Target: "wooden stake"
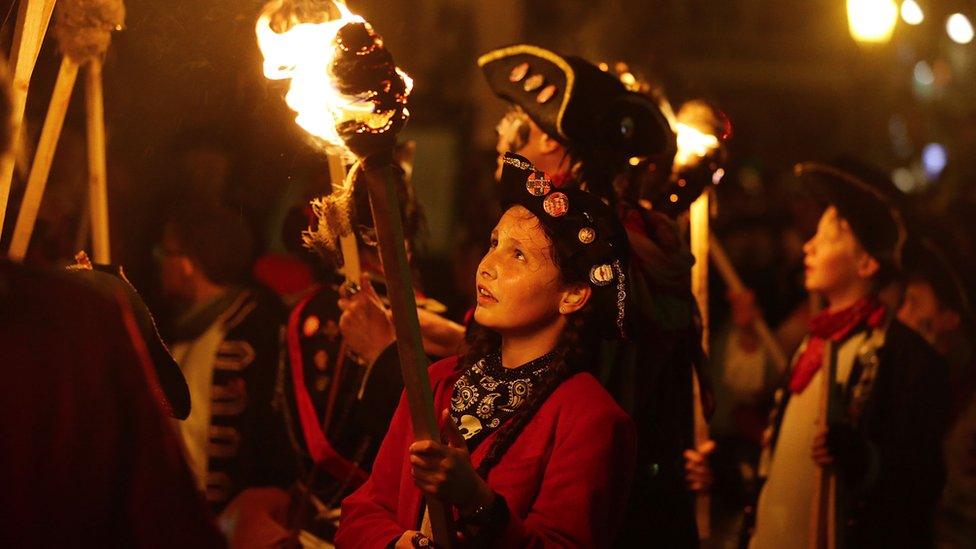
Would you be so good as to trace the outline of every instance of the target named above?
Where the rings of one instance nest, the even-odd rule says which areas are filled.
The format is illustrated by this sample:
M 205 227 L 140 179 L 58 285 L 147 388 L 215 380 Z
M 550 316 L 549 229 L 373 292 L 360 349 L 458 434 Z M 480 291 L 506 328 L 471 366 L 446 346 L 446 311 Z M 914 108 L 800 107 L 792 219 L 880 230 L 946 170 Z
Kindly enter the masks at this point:
M 340 272 L 344 275 L 347 283 L 359 284 L 361 276 L 361 267 L 357 242 L 354 234 L 340 235 L 339 239 L 343 262 Z M 346 170 L 342 159 L 339 155 L 328 154 L 328 164 L 333 193 L 346 186 Z M 357 227 L 353 227 L 354 232 Z
M 110 235 L 107 190 L 106 155 L 106 142 L 104 120 L 104 102 L 102 80 L 102 60 L 95 58 L 88 63 L 86 78 L 86 104 L 89 178 L 89 196 L 93 255 L 95 263 L 110 264 Z
M 696 260 L 692 268 L 692 290 L 700 310 L 702 325 L 702 344 L 705 354 L 709 353 L 708 265 L 709 249 L 709 194 L 707 189 L 691 204 L 689 212 L 689 227 L 691 251 Z M 709 439 L 709 430 L 702 406 L 700 386 L 697 375 L 693 370 L 692 374 L 694 417 L 694 434 L 696 448 Z M 704 491 L 698 493 L 696 499 L 696 516 L 700 540 L 710 538 L 710 495 Z
M 8 257 L 16 261 L 22 260 L 26 254 L 53 159 L 56 150 L 78 71 L 78 64 L 66 56 L 62 61 L 41 134 L 24 197 L 15 227 Z
M 708 251 L 709 257 L 732 292 L 741 293 L 747 290 L 719 241 L 714 235 L 710 235 Z M 763 317 L 759 316 L 753 321 L 752 326 L 779 372 L 785 372 L 788 365 L 788 359 Z
M 381 167 L 363 167 L 379 246 L 380 257 L 386 277 L 387 294 L 390 301 L 405 392 L 412 422 L 415 440 L 430 440 L 441 441 L 427 369 L 428 364 L 426 355 L 423 350 L 411 271 L 407 259 L 398 198 L 394 185 L 392 169 L 389 165 Z M 451 534 L 448 510 L 438 498 L 426 498 L 433 540 L 437 547 L 449 547 L 451 543 Z
M 32 74 L 55 4 L 55 0 L 21 0 L 11 50 L 10 62 L 13 68 L 11 87 L 12 93 L 11 131 L 12 146 L 11 151 L 16 151 L 22 138 L 22 127 L 28 89 Z M 16 160 L 16 154 L 9 152 L 0 158 L 0 237 L 2 234 Z
M 814 472 L 814 489 L 812 495 L 811 515 L 808 534 L 808 548 L 813 549 L 836 549 L 836 534 L 835 513 L 836 491 L 835 476 L 830 468 L 817 466 Z M 828 428 L 836 368 L 832 341 L 827 341 L 823 351 L 823 364 L 821 368 L 823 392 L 820 398 L 817 425 L 818 434 Z

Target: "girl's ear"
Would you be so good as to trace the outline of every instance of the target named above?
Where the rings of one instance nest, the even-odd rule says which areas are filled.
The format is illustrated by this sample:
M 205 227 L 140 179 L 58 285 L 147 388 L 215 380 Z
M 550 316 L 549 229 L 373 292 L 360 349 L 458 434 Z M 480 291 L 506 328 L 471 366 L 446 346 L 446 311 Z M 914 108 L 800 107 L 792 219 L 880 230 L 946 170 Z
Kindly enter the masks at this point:
M 559 314 L 566 315 L 572 314 L 582 309 L 588 302 L 592 294 L 592 290 L 590 286 L 585 284 L 572 284 L 562 294 L 559 305 Z

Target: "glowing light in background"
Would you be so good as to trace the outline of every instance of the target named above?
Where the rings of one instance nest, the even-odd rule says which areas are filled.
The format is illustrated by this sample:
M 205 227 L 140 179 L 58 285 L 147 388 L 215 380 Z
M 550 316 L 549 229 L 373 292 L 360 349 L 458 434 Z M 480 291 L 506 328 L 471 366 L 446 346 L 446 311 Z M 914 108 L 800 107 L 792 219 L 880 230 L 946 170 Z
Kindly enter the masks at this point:
M 894 0 L 847 0 L 847 9 L 850 33 L 856 41 L 870 43 L 884 43 L 890 39 L 897 21 L 899 10 Z
M 961 44 L 967 44 L 973 40 L 974 36 L 974 30 L 972 24 L 966 16 L 960 13 L 954 13 L 948 19 L 946 23 L 946 29 L 949 36 L 954 42 Z
M 935 80 L 935 76 L 931 67 L 926 61 L 923 60 L 916 63 L 913 73 L 915 81 L 922 86 L 929 86 L 933 84 Z
M 916 190 L 918 186 L 918 184 L 911 170 L 907 168 L 898 168 L 891 173 L 892 179 L 896 187 L 904 193 L 910 193 Z
M 923 148 L 922 155 L 922 162 L 926 177 L 930 180 L 934 180 L 938 178 L 947 165 L 947 151 L 940 143 L 930 143 Z
M 918 3 L 914 0 L 905 0 L 901 6 L 901 17 L 904 22 L 910 25 L 920 25 L 924 20 L 924 14 Z
M 712 183 L 715 185 L 719 185 L 725 175 L 725 170 L 721 168 L 717 169 L 712 177 Z

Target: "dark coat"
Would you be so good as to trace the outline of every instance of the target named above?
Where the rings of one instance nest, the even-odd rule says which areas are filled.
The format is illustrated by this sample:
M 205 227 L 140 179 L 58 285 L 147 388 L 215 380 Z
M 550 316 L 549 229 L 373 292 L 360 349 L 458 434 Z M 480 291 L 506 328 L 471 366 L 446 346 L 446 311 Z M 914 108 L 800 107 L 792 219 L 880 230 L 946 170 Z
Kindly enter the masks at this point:
M 161 391 L 149 354 L 124 295 L 113 296 L 91 288 L 74 275 L 36 270 L 0 260 L 0 359 L 5 377 L 0 399 L 0 540 L 0 547 L 221 547 L 225 544 L 197 490 L 170 425 L 160 406 Z
M 838 504 L 840 515 L 844 520 L 842 535 L 847 547 L 927 547 L 933 545 L 933 515 L 945 478 L 942 456 L 942 441 L 947 426 L 949 399 L 948 369 L 944 360 L 923 338 L 900 322 L 893 320 L 888 327 L 883 346 L 878 351 L 877 379 L 865 402 L 860 421 L 851 419 L 847 405 L 851 400 L 850 389 L 843 399 L 843 415 L 831 424 L 832 431 L 850 424 L 854 435 L 845 446 L 850 449 L 849 459 L 845 461 L 838 456 L 839 478 L 842 482 Z M 785 396 L 779 403 L 774 428 L 778 431 L 789 397 L 788 391 L 784 389 Z M 849 389 L 857 382 L 858 368 L 856 364 L 848 384 Z

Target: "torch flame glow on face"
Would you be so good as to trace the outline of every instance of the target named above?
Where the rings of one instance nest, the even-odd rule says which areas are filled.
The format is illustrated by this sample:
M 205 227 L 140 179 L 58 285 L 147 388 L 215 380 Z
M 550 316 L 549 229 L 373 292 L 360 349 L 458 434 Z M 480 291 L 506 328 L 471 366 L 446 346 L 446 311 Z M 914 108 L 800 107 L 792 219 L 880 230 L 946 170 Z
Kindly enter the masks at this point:
M 287 22 L 291 26 L 283 32 L 276 32 L 274 22 L 283 10 L 286 0 L 274 0 L 265 6 L 256 24 L 256 32 L 258 43 L 264 57 L 264 74 L 270 80 L 290 80 L 290 86 L 285 98 L 288 106 L 297 113 L 296 121 L 303 129 L 323 142 L 329 151 L 347 156 L 351 154 L 337 131 L 337 123 L 353 120 L 370 128 L 383 128 L 395 113 L 391 111 L 376 111 L 376 105 L 370 100 L 377 94 L 369 92 L 351 96 L 342 93 L 331 70 L 337 54 L 335 39 L 341 28 L 351 23 L 364 23 L 363 18 L 353 13 L 340 1 L 331 2 L 339 14 L 338 18 L 332 18 L 327 10 L 315 15 L 313 21 L 299 20 L 293 14 Z M 405 82 L 409 93 L 413 83 L 405 73 L 396 69 Z

